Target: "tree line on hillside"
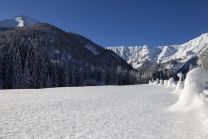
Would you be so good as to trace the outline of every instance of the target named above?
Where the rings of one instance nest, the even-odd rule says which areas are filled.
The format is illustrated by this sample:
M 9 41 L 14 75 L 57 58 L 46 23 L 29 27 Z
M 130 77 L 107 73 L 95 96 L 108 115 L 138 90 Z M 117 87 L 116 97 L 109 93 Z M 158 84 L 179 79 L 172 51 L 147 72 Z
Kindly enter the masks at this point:
M 1 52 L 0 63 L 1 67 L 0 68 L 0 89 L 19 89 L 40 88 L 61 87 L 76 86 L 99 85 L 126 85 L 142 83 L 142 75 L 134 70 L 129 71 L 124 69 L 120 66 L 116 67 L 110 67 L 102 68 L 91 66 L 92 67 L 86 66 L 80 67 L 73 64 L 71 62 L 65 63 L 55 60 L 51 60 L 50 54 L 45 51 L 41 52 L 37 51 L 35 46 L 32 45 L 30 46 L 23 45 L 18 47 L 14 47 L 12 43 L 10 46 L 3 50 L 5 53 Z
M 166 79 L 174 76 L 174 72 L 172 70 L 156 71 L 142 71 L 134 70 L 126 61 L 119 57 L 112 51 L 103 49 L 85 37 L 72 33 L 67 33 L 55 27 L 48 24 L 36 24 L 36 25 L 19 28 L 8 28 L 0 29 L 0 89 L 39 88 L 59 87 L 76 86 L 101 85 L 126 85 L 148 83 L 149 80 L 160 78 Z M 91 50 L 86 49 L 86 44 L 97 51 L 98 55 L 93 54 Z
M 167 79 L 165 78 L 173 77 L 173 72 L 165 72 L 167 71 L 151 73 L 153 72 L 147 72 L 141 73 L 135 70 L 128 70 L 124 69 L 120 66 L 114 67 L 109 67 L 103 68 L 91 66 L 84 66 L 80 67 L 75 65 L 70 62 L 62 62 L 55 60 L 51 60 L 50 54 L 45 51 L 41 52 L 37 51 L 35 46 L 31 45 L 32 46 L 23 45 L 18 47 L 14 47 L 12 43 L 7 49 L 4 49 L 4 53 L 1 52 L 0 63 L 0 89 L 14 89 L 45 88 L 58 87 L 81 86 L 104 85 L 128 85 L 146 83 L 151 79 L 160 78 Z
M 123 68 L 130 70 L 134 69 L 130 65 L 126 63 L 126 61 L 119 57 L 113 52 L 105 49 L 92 42 L 92 41 L 84 37 L 74 33 L 64 31 L 52 25 L 43 23 L 39 23 L 31 26 L 27 26 L 19 28 L 0 28 L 0 51 L 6 47 L 10 46 L 12 42 L 15 47 L 22 47 L 24 45 L 31 46 L 31 45 L 35 46 L 38 52 L 43 51 L 50 53 L 50 58 L 58 61 L 65 62 L 69 61 L 74 62 L 73 64 L 81 66 L 84 65 L 99 67 L 113 66 L 114 68 L 119 65 Z M 98 54 L 96 55 L 92 52 L 94 51 Z M 19 48 L 17 49 L 23 49 Z

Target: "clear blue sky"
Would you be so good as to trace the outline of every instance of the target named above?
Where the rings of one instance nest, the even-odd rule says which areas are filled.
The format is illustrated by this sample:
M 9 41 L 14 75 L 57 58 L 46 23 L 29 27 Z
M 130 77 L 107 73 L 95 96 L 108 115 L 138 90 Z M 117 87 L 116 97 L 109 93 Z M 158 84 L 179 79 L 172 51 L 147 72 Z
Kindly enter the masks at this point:
M 202 34 L 208 32 L 208 0 L 0 0 L 0 20 L 8 18 L 12 18 L 19 15 L 25 15 L 38 20 L 52 24 L 66 31 L 77 33 L 86 37 L 98 44 L 105 47 L 108 46 L 116 46 L 125 45 L 123 46 L 145 45 L 156 46 L 161 45 L 182 44 Z

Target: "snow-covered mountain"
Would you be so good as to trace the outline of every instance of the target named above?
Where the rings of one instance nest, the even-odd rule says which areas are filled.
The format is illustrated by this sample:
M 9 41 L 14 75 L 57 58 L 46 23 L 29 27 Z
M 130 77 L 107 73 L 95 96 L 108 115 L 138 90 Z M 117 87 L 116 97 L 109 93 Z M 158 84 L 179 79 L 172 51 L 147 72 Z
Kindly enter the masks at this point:
M 41 23 L 40 21 L 33 19 L 24 15 L 22 15 L 9 19 L 0 20 L 0 27 L 18 27 L 29 26 L 34 24 Z
M 191 58 L 198 52 L 207 44 L 208 44 L 208 33 L 206 33 L 186 43 L 180 45 L 160 46 L 146 46 L 148 45 L 140 46 L 131 46 L 127 47 L 123 46 L 107 47 L 105 48 L 113 51 L 118 55 L 124 59 L 135 68 L 138 68 L 142 66 L 146 61 L 150 61 L 152 64 L 167 63 L 172 60 L 178 61 L 176 65 L 170 65 L 166 64 L 166 68 L 171 68 L 174 66 L 175 70 L 179 69 L 182 64 L 186 62 Z

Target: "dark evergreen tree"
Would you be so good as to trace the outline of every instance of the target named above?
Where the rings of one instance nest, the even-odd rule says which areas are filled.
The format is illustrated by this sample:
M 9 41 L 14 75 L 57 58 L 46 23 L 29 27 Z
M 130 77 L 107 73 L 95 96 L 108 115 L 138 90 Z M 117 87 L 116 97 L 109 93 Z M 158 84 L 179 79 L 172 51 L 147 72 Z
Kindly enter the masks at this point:
M 48 75 L 47 79 L 46 88 L 48 88 L 52 87 L 52 81 L 50 76 Z
M 3 64 L 3 72 L 4 78 L 3 76 L 4 82 L 4 88 L 7 89 L 12 89 L 12 83 L 13 67 L 14 59 L 15 59 L 14 57 L 15 55 L 13 47 L 14 47 L 13 44 L 11 44 L 8 50 L 5 55 L 3 61 L 4 59 Z
M 3 72 L 2 74 L 3 70 L 3 65 L 2 58 L 2 54 L 0 52 L 0 89 L 3 89 Z
M 51 73 L 52 72 L 51 76 L 52 84 L 51 83 L 52 87 L 58 87 L 58 78 L 57 65 L 55 61 L 52 63 Z
M 84 78 L 83 77 L 83 70 L 77 69 L 75 69 L 76 85 L 77 86 L 81 86 L 83 82 Z
M 26 58 L 23 71 L 22 85 L 22 88 L 27 89 L 31 88 L 30 84 L 31 78 L 29 69 L 28 65 L 28 61 L 27 58 Z
M 30 88 L 38 88 L 38 81 L 37 66 L 37 55 L 36 48 L 34 46 L 30 46 L 27 52 L 27 56 L 28 64 L 29 72 L 31 77 L 30 80 Z
M 74 65 L 70 65 L 70 71 L 69 78 L 70 86 L 76 86 L 76 71 L 75 73 L 76 70 Z
M 37 76 L 38 74 L 37 78 L 38 82 L 37 80 L 38 88 L 43 88 L 43 82 L 45 78 L 44 77 L 45 73 L 44 72 L 45 70 L 44 69 L 45 67 L 44 66 L 43 59 L 41 54 L 40 53 L 37 57 Z
M 100 83 L 103 85 L 107 84 L 106 83 L 106 75 L 105 70 L 102 70 L 101 68 L 100 73 Z
M 12 88 L 15 89 L 21 89 L 22 87 L 22 69 L 21 58 L 19 50 L 18 50 L 16 55 L 15 56 L 14 62 L 13 65 L 12 84 Z

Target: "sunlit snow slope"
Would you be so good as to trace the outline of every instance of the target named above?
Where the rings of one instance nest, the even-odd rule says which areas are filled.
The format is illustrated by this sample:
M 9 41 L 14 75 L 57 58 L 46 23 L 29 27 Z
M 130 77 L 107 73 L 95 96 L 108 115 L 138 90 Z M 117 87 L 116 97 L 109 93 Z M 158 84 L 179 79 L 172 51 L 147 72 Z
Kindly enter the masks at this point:
M 27 26 L 39 23 L 40 23 L 42 22 L 32 19 L 31 18 L 24 15 L 22 15 L 11 19 L 8 19 L 0 20 L 0 27 L 20 27 Z
M 175 60 L 175 59 L 182 63 L 186 62 L 189 59 L 196 53 L 204 47 L 208 42 L 208 33 L 206 33 L 188 42 L 181 45 L 160 46 L 146 46 L 148 45 L 142 46 L 131 46 L 127 47 L 123 46 L 107 47 L 105 48 L 114 51 L 115 53 L 124 59 L 129 63 L 135 68 L 137 68 L 139 67 L 147 60 L 151 61 L 153 64 L 158 63 L 163 63 L 168 61 L 172 59 Z
M 170 93 L 175 89 L 162 86 L 150 85 L 135 85 L 133 86 L 116 86 L 94 87 L 58 88 L 50 89 L 26 90 L 0 90 L 0 138 L 6 139 L 15 138 L 34 138 L 43 139 L 50 138 L 54 139 L 61 138 L 72 139 L 76 138 L 87 139 L 104 139 L 108 138 L 117 139 L 124 139 L 128 138 L 137 139 L 190 139 L 201 136 L 198 126 L 200 126 L 200 122 L 196 121 L 193 113 L 171 113 L 165 110 L 177 101 L 178 97 Z

